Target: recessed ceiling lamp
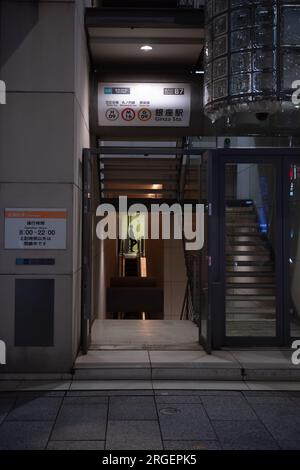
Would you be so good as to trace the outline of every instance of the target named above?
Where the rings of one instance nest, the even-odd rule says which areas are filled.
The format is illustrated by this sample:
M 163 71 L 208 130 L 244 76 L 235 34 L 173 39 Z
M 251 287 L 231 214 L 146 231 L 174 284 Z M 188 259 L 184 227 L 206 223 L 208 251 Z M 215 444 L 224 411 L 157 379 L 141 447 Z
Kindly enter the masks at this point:
M 148 45 L 144 45 L 139 48 L 143 51 L 146 51 L 147 52 L 152 50 L 153 49 L 152 46 Z

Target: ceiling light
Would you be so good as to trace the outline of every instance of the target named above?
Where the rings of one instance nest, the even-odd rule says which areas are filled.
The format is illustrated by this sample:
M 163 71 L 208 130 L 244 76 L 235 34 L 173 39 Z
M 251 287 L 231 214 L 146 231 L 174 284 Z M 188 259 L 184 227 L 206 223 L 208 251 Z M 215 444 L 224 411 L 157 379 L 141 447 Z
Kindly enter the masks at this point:
M 144 45 L 139 48 L 143 51 L 151 51 L 153 49 L 152 46 L 148 45 Z

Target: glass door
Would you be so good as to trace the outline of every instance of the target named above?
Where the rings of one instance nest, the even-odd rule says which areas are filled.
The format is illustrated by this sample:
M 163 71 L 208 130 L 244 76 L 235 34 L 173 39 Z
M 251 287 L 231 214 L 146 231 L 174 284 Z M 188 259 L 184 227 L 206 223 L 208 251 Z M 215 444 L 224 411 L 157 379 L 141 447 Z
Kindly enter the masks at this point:
M 222 180 L 222 230 L 223 235 L 222 248 L 222 270 L 225 314 L 224 319 L 224 345 L 265 345 L 280 344 L 282 340 L 282 239 L 281 179 L 280 160 L 264 156 L 251 156 L 237 156 L 225 158 L 221 166 Z
M 285 320 L 285 337 L 289 345 L 292 340 L 300 337 L 300 158 L 290 157 L 284 161 L 284 171 L 285 183 L 284 187 L 285 203 L 285 273 L 285 309 L 286 313 Z

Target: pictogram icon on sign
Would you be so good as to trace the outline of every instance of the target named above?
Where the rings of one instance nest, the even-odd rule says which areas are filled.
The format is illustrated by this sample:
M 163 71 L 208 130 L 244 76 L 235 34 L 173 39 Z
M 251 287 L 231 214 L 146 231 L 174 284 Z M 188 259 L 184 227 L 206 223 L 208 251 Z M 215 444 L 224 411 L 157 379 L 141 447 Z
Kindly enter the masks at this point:
M 122 119 L 126 121 L 132 121 L 135 117 L 136 113 L 135 112 L 132 108 L 125 108 L 122 112 Z
M 138 118 L 142 121 L 147 121 L 151 119 L 152 114 L 150 109 L 146 108 L 143 108 L 139 110 L 138 114 Z
M 116 121 L 119 117 L 119 111 L 117 109 L 113 108 L 108 108 L 105 114 L 107 120 L 112 121 Z

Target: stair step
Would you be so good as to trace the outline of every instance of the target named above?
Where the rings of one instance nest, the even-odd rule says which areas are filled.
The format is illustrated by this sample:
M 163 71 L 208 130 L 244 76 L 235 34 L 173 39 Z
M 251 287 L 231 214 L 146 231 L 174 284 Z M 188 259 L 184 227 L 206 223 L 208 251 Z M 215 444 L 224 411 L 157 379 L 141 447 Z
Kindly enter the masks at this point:
M 258 253 L 269 254 L 270 250 L 263 246 L 259 245 L 253 245 L 249 246 L 241 245 L 231 245 L 227 244 L 226 247 L 226 252 L 229 253 L 245 253 L 249 254 L 253 253 L 254 254 Z
M 243 207 L 244 206 L 228 207 L 227 205 L 226 210 L 226 212 L 233 213 L 246 213 L 255 211 L 253 206 L 249 206 Z
M 266 272 L 256 271 L 256 267 L 254 267 L 253 271 L 246 271 L 242 272 L 229 270 L 226 270 L 226 274 L 227 276 L 240 277 L 244 278 L 247 277 L 257 277 L 261 278 L 268 277 L 272 277 L 274 281 L 275 275 L 276 274 L 272 271 Z
M 229 275 L 231 276 L 226 276 L 227 285 L 230 284 L 256 284 L 254 285 L 261 284 L 270 284 L 274 285 L 274 277 L 256 276 L 251 276 L 253 277 L 247 276 L 241 276 L 239 275 L 235 276 Z
M 257 261 L 261 263 L 264 261 L 271 261 L 271 257 L 270 254 L 252 255 L 251 254 L 245 255 L 236 255 L 230 254 L 226 255 L 226 261 L 243 262 L 253 262 Z
M 243 286 L 239 287 L 235 286 L 227 286 L 226 291 L 226 295 L 243 295 L 247 296 L 268 295 L 275 295 L 276 291 L 275 287 L 247 287 Z
M 234 224 L 235 225 L 242 225 L 257 226 L 258 224 L 256 215 L 242 215 L 244 216 L 233 214 L 235 215 L 227 215 L 226 218 L 226 226 Z
M 271 302 L 271 301 L 275 302 L 276 298 L 275 295 L 263 295 L 251 296 L 251 301 L 246 297 L 248 296 L 231 296 L 230 295 L 226 296 L 226 302 L 232 301 L 237 302 L 241 301 L 242 302 L 252 302 L 248 304 L 250 305 L 248 306 L 254 306 L 253 302 Z
M 234 273 L 239 273 L 245 275 L 251 275 L 253 274 L 258 275 L 263 274 L 261 275 L 268 274 L 274 272 L 274 268 L 272 264 L 267 265 L 263 266 L 259 265 L 257 266 L 253 265 L 237 266 L 233 265 L 226 265 L 226 272 L 231 274 Z
M 273 320 L 277 317 L 275 317 L 276 313 L 259 313 L 255 314 L 255 313 L 250 314 L 246 313 L 230 313 L 226 312 L 226 321 L 251 321 L 256 322 L 254 321 L 269 320 Z
M 227 237 L 230 241 L 230 243 L 245 243 L 247 244 L 257 243 L 263 242 L 261 243 L 266 243 L 268 242 L 266 238 L 265 238 L 261 235 L 254 234 L 250 236 L 230 235 Z
M 274 314 L 276 313 L 276 309 L 273 305 L 273 307 L 268 307 L 252 308 L 248 307 L 244 308 L 232 307 L 228 307 L 226 303 L 226 313 L 235 314 L 261 314 L 261 313 L 266 314 Z
M 231 225 L 231 226 L 226 228 L 227 235 L 234 234 L 246 234 L 247 236 L 256 235 L 260 234 L 258 226 L 256 225 L 252 227 L 248 227 L 248 226 L 245 227 L 241 226 L 237 226 Z

